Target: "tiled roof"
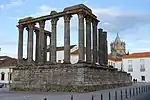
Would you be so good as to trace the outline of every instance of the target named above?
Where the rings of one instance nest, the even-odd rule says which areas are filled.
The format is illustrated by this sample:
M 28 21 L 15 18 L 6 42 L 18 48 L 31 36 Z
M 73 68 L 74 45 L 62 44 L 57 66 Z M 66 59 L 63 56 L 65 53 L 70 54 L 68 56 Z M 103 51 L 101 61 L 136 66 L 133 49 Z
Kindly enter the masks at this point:
M 122 59 L 120 58 L 114 58 L 110 55 L 108 55 L 108 60 L 117 61 L 122 61 Z
M 150 52 L 137 52 L 139 53 L 133 53 L 125 56 L 122 58 L 137 58 L 150 57 Z
M 5 67 L 9 66 L 7 67 L 11 66 L 15 66 L 17 62 L 17 59 L 6 56 L 0 56 L 0 67 L 2 67 L 7 66 Z

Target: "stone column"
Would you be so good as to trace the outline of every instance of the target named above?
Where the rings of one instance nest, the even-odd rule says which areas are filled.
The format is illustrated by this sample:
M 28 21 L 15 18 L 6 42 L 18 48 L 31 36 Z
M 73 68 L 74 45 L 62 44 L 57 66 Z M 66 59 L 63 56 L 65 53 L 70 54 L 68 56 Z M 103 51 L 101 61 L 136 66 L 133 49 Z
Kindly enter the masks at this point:
M 98 38 L 99 42 L 98 40 L 99 44 L 99 49 L 98 53 L 99 59 L 99 64 L 102 64 L 102 35 L 103 29 L 99 28 L 101 29 L 98 29 L 99 38 L 98 36 Z
M 57 27 L 56 28 L 57 24 L 58 18 L 53 18 L 51 21 L 52 30 L 51 28 L 52 31 L 51 36 L 51 56 L 50 54 L 51 58 L 51 63 L 55 64 L 56 62 L 56 43 L 57 45 L 56 41 Z
M 64 18 L 64 63 L 70 63 L 70 22 L 71 16 L 69 15 L 65 15 Z
M 27 50 L 28 48 L 27 53 L 27 59 L 28 63 L 32 63 L 33 59 L 33 33 L 34 23 L 29 23 L 28 26 L 28 37 Z
M 91 63 L 91 19 L 88 15 L 86 18 L 86 61 L 87 63 Z
M 79 59 L 78 63 L 86 62 L 85 61 L 85 55 L 84 42 L 84 13 L 83 12 L 79 12 L 78 15 L 78 21 L 79 19 L 78 26 L 78 36 L 79 50 L 78 48 L 79 52 Z
M 92 24 L 93 30 L 93 63 L 94 65 L 97 61 L 97 27 L 98 21 L 94 19 Z
M 47 62 L 47 33 L 45 33 L 44 38 L 44 62 Z
M 49 61 L 51 64 L 51 35 L 49 35 L 49 51 L 48 49 L 49 53 Z
M 107 45 L 107 32 L 104 31 L 103 33 L 104 37 L 104 45 L 103 43 L 104 49 L 104 54 L 103 52 L 104 56 L 104 61 L 103 61 L 106 66 L 108 62 L 108 52 L 107 48 L 108 50 Z
M 21 61 L 23 57 L 23 34 L 24 26 L 23 25 L 19 25 L 17 26 L 19 31 L 18 44 L 18 63 L 21 63 Z
M 39 32 L 39 48 L 38 51 L 39 49 L 38 54 L 38 63 L 40 64 L 44 64 L 44 32 L 45 22 L 46 21 L 42 20 L 40 21 L 39 22 L 39 27 L 40 25 Z
M 101 50 L 101 63 L 104 64 L 105 58 L 105 40 L 104 33 L 102 31 L 101 43 L 101 47 L 102 45 Z
M 37 30 L 35 30 L 36 37 L 36 41 L 35 52 L 35 61 L 38 62 L 38 55 L 39 43 L 39 31 Z

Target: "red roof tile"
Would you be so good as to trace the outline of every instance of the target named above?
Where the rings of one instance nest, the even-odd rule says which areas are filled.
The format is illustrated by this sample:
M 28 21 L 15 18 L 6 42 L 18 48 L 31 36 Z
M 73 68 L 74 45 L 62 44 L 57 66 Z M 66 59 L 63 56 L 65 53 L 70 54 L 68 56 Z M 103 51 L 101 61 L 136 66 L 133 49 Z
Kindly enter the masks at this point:
M 122 59 L 120 58 L 114 58 L 110 55 L 108 55 L 108 60 L 117 61 L 122 61 Z
M 138 53 L 133 53 L 125 56 L 122 58 L 137 58 L 150 57 L 150 52 L 136 52 Z
M 15 66 L 17 62 L 17 59 L 6 56 L 0 56 L 0 67 L 7 66 Z

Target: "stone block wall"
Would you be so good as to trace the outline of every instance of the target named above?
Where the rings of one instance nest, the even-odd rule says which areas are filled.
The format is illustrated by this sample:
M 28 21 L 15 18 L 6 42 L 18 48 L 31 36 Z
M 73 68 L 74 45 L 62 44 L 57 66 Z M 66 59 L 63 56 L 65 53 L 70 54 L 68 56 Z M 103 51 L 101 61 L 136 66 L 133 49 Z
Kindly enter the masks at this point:
M 11 86 L 10 85 L 11 90 L 14 90 L 19 91 L 17 90 L 26 91 L 66 91 L 83 92 L 99 90 L 108 88 L 112 88 L 129 85 L 131 84 L 131 80 L 130 75 L 124 72 L 120 72 L 115 69 L 109 69 L 104 67 L 100 67 L 93 65 L 86 65 L 72 64 L 74 65 L 68 64 L 69 65 L 63 64 L 59 64 L 57 65 L 50 65 L 38 66 L 34 65 L 28 66 L 17 67 L 13 69 L 13 80 Z

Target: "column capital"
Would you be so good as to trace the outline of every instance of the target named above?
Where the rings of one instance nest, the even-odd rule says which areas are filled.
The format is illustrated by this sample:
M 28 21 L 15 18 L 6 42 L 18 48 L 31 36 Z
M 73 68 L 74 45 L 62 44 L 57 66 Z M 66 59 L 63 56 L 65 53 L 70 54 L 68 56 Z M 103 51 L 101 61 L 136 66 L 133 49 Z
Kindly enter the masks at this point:
M 35 24 L 35 23 L 31 23 L 27 24 L 28 27 L 26 28 L 33 29 Z
M 20 24 L 16 26 L 20 29 L 24 29 L 24 25 Z
M 93 20 L 92 21 L 93 25 L 92 23 L 93 26 L 97 26 L 99 21 L 95 19 Z
M 79 19 L 82 18 L 86 17 L 85 16 L 85 13 L 83 11 L 79 11 L 81 12 L 77 12 L 79 13 L 77 14 Z
M 65 23 L 67 20 L 67 22 L 70 21 L 70 20 L 72 16 L 70 15 L 65 15 L 64 18 Z
M 86 22 L 91 22 L 92 20 L 92 18 L 91 17 L 87 15 L 85 18 L 86 18 Z
M 51 24 L 54 25 L 56 25 L 58 20 L 60 19 L 58 18 L 52 18 L 51 20 Z
M 39 23 L 40 28 L 44 28 L 45 26 L 45 20 L 40 20 Z

